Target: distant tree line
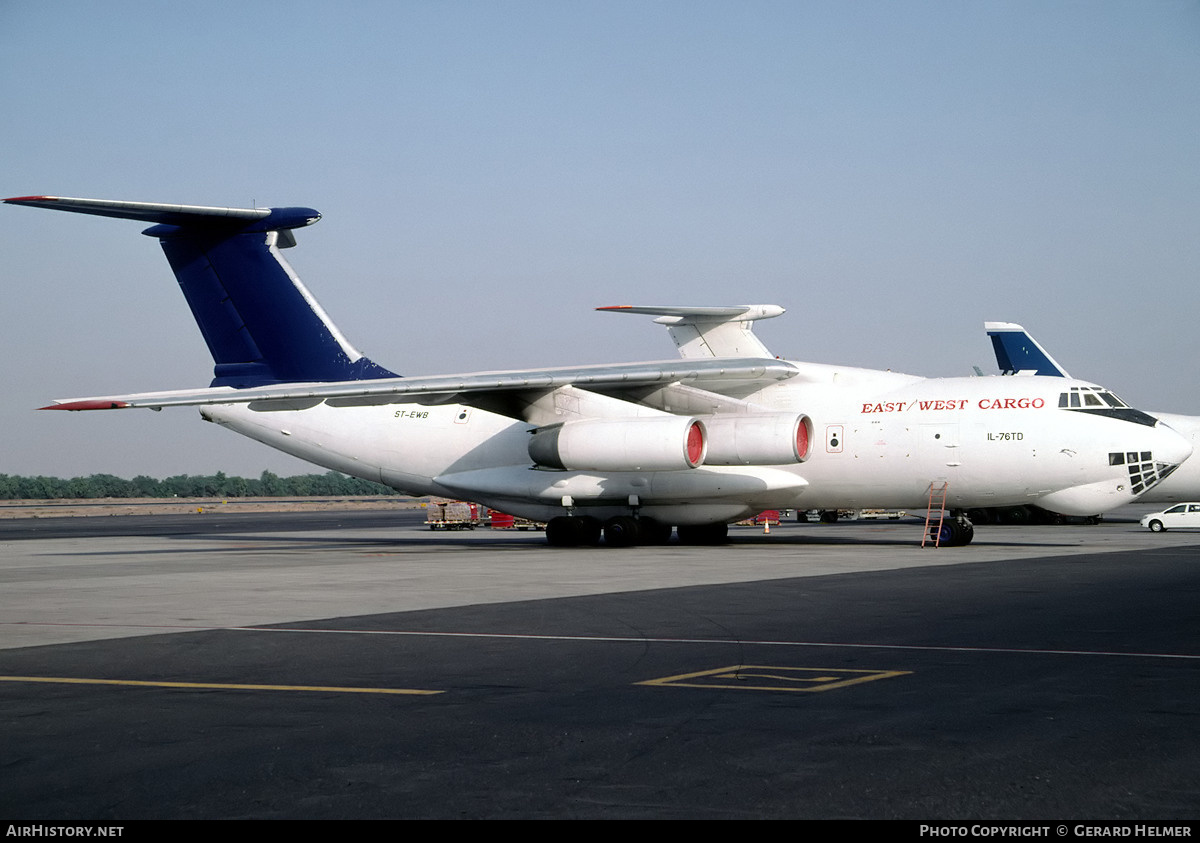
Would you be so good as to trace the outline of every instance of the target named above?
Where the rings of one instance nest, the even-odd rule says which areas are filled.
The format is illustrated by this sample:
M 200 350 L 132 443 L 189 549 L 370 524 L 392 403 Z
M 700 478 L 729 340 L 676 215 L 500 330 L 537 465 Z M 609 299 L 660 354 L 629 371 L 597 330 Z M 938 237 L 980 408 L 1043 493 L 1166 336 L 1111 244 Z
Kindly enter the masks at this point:
M 127 498 L 216 497 L 222 498 L 390 495 L 398 494 L 388 486 L 347 476 L 336 472 L 280 477 L 269 471 L 264 471 L 257 479 L 229 476 L 221 472 L 209 476 L 181 475 L 160 479 L 139 475 L 130 480 L 102 473 L 66 479 L 56 477 L 0 475 L 0 499 Z

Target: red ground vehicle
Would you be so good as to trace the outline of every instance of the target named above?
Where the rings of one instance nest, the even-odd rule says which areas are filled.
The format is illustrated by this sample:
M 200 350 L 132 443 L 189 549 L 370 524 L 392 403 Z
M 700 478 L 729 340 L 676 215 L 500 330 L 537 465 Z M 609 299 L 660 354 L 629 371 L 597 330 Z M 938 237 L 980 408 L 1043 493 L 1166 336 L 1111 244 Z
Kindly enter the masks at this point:
M 518 517 L 495 510 L 490 510 L 490 528 L 495 529 L 536 530 L 544 529 L 544 524 L 527 519 Z

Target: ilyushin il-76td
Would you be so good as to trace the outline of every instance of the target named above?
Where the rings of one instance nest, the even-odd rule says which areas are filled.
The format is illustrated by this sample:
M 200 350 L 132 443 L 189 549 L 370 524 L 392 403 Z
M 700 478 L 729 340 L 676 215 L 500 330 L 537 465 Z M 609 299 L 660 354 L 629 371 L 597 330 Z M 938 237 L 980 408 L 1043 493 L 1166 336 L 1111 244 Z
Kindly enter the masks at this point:
M 942 544 L 966 544 L 973 534 L 968 508 L 1032 504 L 1063 514 L 1095 515 L 1136 499 L 1186 460 L 1193 447 L 1175 431 L 1091 383 L 1057 377 L 924 378 L 900 373 L 776 359 L 752 332 L 752 322 L 782 314 L 779 306 L 603 308 L 652 316 L 667 327 L 681 355 L 666 361 L 402 378 L 359 353 L 329 319 L 280 252 L 295 245 L 294 231 L 319 221 L 318 211 L 295 207 L 243 209 L 36 196 L 7 199 L 7 203 L 149 222 L 144 233 L 159 240 L 215 361 L 214 378 L 206 388 L 60 400 L 46 409 L 79 410 L 199 406 L 201 417 L 310 462 L 414 494 L 462 498 L 545 523 L 551 545 L 662 543 L 676 530 L 682 544 L 723 542 L 729 523 L 766 509 L 926 508 L 935 489 L 952 515 L 942 526 Z M 1094 393 L 1100 400 L 1083 409 L 1061 400 L 1062 393 Z

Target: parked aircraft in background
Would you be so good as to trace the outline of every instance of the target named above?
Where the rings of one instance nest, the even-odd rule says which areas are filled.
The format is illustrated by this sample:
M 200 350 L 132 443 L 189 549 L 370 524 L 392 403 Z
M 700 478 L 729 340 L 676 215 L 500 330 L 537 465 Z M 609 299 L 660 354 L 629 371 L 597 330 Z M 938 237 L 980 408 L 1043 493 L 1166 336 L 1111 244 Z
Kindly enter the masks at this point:
M 985 329 L 992 341 L 998 365 L 1004 375 L 1024 375 L 1028 373 L 1043 376 L 1070 378 L 1068 374 L 1021 325 L 1005 322 L 985 322 Z M 1173 503 L 1200 499 L 1200 459 L 1189 459 L 1168 478 L 1150 488 L 1139 499 L 1140 503 Z M 1155 411 L 1150 414 L 1185 437 L 1194 448 L 1200 447 L 1200 417 Z M 1086 412 L 1105 407 L 1107 398 L 1072 389 L 1063 394 L 1068 408 Z
M 992 342 L 996 359 L 1002 375 L 1026 374 L 1070 378 L 1065 369 L 1053 359 L 1031 335 L 1021 325 L 1004 322 L 985 322 L 985 329 Z
M 596 543 L 602 532 L 609 546 L 666 541 L 674 526 L 686 544 L 723 541 L 728 523 L 766 509 L 923 508 L 945 483 L 945 504 L 956 516 L 943 524 L 943 543 L 967 543 L 974 533 L 965 508 L 1034 502 L 1059 512 L 1089 514 L 1125 504 L 1175 470 L 1193 450 L 1176 432 L 1121 404 L 1100 412 L 1075 412 L 1060 396 L 1076 393 L 1109 396 L 1099 385 L 1057 378 L 922 378 L 905 374 L 774 359 L 750 331 L 752 321 L 784 312 L 772 305 L 707 308 L 626 307 L 667 320 L 684 357 L 670 361 L 401 378 L 361 355 L 332 324 L 279 251 L 295 245 L 293 231 L 316 222 L 321 215 L 308 208 L 240 209 L 33 196 L 5 202 L 153 223 L 144 233 L 159 240 L 215 360 L 214 379 L 208 388 L 63 400 L 45 409 L 81 410 L 199 406 L 202 417 L 306 460 L 414 494 L 458 497 L 546 523 L 551 544 Z M 1139 465 L 1136 482 L 1126 466 Z

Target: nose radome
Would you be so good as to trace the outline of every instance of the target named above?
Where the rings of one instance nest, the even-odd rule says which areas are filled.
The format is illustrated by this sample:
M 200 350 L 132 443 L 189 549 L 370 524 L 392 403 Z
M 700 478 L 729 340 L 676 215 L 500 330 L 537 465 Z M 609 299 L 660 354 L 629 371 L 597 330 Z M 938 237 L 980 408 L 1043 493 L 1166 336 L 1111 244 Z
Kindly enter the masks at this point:
M 1193 454 L 1193 446 L 1184 436 L 1169 426 L 1160 421 L 1155 427 L 1155 432 L 1159 441 L 1155 443 L 1154 454 L 1154 459 L 1176 466 L 1187 460 Z

